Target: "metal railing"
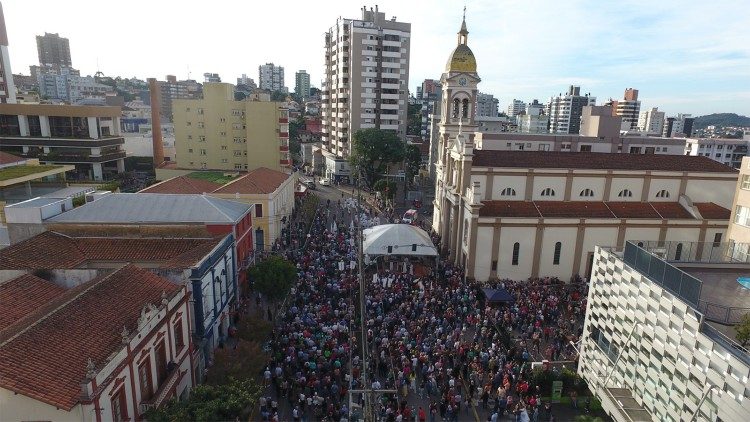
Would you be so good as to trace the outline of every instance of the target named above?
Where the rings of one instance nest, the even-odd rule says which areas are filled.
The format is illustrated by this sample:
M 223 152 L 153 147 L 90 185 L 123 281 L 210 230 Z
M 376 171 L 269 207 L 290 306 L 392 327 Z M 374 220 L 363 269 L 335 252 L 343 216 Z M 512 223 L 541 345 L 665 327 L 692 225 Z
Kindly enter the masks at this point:
M 631 242 L 669 262 L 692 263 L 723 263 L 750 264 L 750 249 L 747 244 L 730 242 L 690 242 L 668 241 L 636 241 L 638 242 Z
M 726 325 L 731 325 L 738 324 L 744 315 L 750 314 L 750 308 L 746 307 L 731 307 L 715 303 L 699 300 L 697 310 L 703 314 L 705 318 L 711 321 Z

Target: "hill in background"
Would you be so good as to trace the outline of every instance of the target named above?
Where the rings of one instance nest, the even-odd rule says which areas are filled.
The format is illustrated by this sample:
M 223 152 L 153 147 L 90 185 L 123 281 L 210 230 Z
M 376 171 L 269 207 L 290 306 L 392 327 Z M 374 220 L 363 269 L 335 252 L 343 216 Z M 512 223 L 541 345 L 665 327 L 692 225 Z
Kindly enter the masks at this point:
M 707 115 L 696 117 L 694 123 L 694 129 L 704 129 L 708 126 L 733 127 L 750 127 L 750 117 L 740 115 L 733 113 L 715 113 Z

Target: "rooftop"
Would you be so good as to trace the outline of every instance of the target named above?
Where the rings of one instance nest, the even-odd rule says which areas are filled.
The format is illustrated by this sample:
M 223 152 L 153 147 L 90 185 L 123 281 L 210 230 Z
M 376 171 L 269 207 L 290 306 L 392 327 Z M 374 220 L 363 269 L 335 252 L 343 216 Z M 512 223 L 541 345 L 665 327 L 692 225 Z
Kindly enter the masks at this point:
M 24 161 L 27 159 L 6 152 L 0 151 L 0 165 L 6 165 Z
M 221 184 L 212 181 L 185 176 L 179 176 L 154 184 L 140 191 L 140 193 L 152 193 L 175 194 L 200 194 L 214 191 L 222 186 Z
M 163 293 L 169 298 L 178 293 L 182 287 L 143 269 L 128 265 L 61 294 L 0 333 L 0 386 L 9 390 L 43 402 L 67 411 L 71 410 L 81 399 L 81 384 L 86 378 L 88 359 L 92 360 L 97 371 L 108 363 L 109 356 L 123 348 L 121 335 L 124 326 L 131 332 L 136 330 L 142 309 L 149 304 L 160 306 Z M 33 350 L 33 361 L 29 360 L 29 352 Z
M 196 265 L 222 241 L 221 237 L 209 238 L 168 238 L 74 237 L 48 231 L 21 242 L 0 250 L 0 269 L 36 270 L 41 269 L 66 269 L 79 268 L 92 261 L 108 261 L 138 263 L 154 263 L 163 268 L 189 268 Z M 66 253 L 51 253 L 51 251 L 63 251 Z
M 196 194 L 122 193 L 113 193 L 74 209 L 50 218 L 48 222 L 59 223 L 100 223 L 123 224 L 185 223 L 204 224 L 234 224 L 243 217 L 250 210 L 251 206 L 243 203 Z
M 40 165 L 39 165 L 21 165 L 17 166 L 13 166 L 0 168 L 0 182 L 9 181 L 16 179 L 24 179 L 19 181 L 14 181 L 11 183 L 19 183 L 22 181 L 26 181 L 28 176 L 36 176 L 36 178 L 47 176 L 47 174 L 40 174 L 55 171 L 51 174 L 63 173 L 68 170 L 73 169 L 73 166 Z
M 249 172 L 243 176 L 236 179 L 213 191 L 213 193 L 230 194 L 268 194 L 272 193 L 282 185 L 292 175 L 278 171 L 262 167 Z
M 480 217 L 552 218 L 600 218 L 623 219 L 694 219 L 693 215 L 677 202 L 611 202 L 589 201 L 483 201 L 483 205 L 479 210 Z M 730 211 L 713 203 L 700 203 L 696 204 L 704 219 L 715 219 L 728 220 Z M 705 209 L 707 214 L 702 214 Z
M 640 154 L 569 152 L 481 150 L 476 149 L 472 162 L 473 167 L 516 168 L 579 169 L 606 170 L 641 170 L 716 173 L 737 173 L 737 170 L 702 156 Z
M 53 283 L 30 274 L 25 274 L 0 284 L 0 317 L 0 332 L 19 320 L 31 313 L 39 307 L 65 292 L 65 289 Z

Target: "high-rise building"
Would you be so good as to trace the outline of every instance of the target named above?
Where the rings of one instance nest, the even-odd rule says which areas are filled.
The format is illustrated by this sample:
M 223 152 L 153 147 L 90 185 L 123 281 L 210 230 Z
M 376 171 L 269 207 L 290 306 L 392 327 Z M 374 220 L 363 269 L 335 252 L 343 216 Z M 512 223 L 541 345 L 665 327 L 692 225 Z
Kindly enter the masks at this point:
M 692 135 L 692 131 L 694 119 L 690 114 L 679 113 L 676 117 L 669 117 L 665 119 L 662 134 L 665 137 L 689 137 Z
M 178 81 L 175 75 L 166 75 L 166 81 L 155 81 L 160 93 L 160 102 L 159 106 L 162 120 L 172 122 L 173 101 L 177 99 L 196 99 L 200 98 L 202 91 L 201 85 L 194 80 L 184 80 Z
M 359 129 L 374 128 L 392 131 L 402 138 L 406 137 L 407 115 L 411 24 L 397 21 L 395 17 L 388 19 L 376 6 L 374 10 L 362 7 L 362 19 L 339 18 L 325 34 L 325 64 L 321 103 L 322 115 L 322 143 L 327 154 L 327 162 L 348 157 L 353 136 Z
M 526 108 L 526 104 L 522 101 L 517 99 L 513 99 L 507 108 L 507 115 L 511 118 L 524 113 Z
M 596 97 L 590 96 L 590 94 L 580 95 L 580 87 L 571 85 L 567 93 L 559 95 L 555 97 L 551 97 L 547 107 L 547 113 L 550 125 L 549 130 L 550 133 L 573 134 L 579 134 L 581 113 L 584 106 L 593 106 L 596 102 Z
M 272 62 L 259 66 L 259 81 L 258 79 L 259 88 L 271 91 L 276 91 L 287 92 L 284 82 L 284 67 L 274 65 Z
M 237 79 L 237 86 L 242 85 L 248 88 L 246 89 L 252 90 L 257 88 L 257 84 L 254 80 L 243 73 L 241 77 Z
M 69 41 L 67 38 L 61 37 L 56 33 L 46 33 L 42 36 L 40 35 L 36 36 L 38 52 L 40 66 L 57 68 L 64 67 L 72 67 Z
M 247 171 L 262 167 L 283 171 L 290 167 L 288 111 L 283 103 L 266 101 L 236 101 L 234 95 L 234 85 L 227 83 L 206 83 L 203 87 L 203 99 L 177 99 L 173 101 L 173 111 L 177 157 L 177 167 L 183 169 L 240 170 Z
M 417 99 L 421 105 L 421 129 L 420 133 L 421 137 L 424 141 L 429 141 L 431 133 L 430 115 L 434 113 L 436 105 L 436 102 L 440 102 L 441 92 L 441 87 L 440 82 L 432 79 L 425 79 L 422 84 L 423 85 L 417 87 Z
M 305 70 L 301 70 L 295 73 L 295 94 L 305 99 L 310 96 L 310 76 Z
M 476 103 L 476 116 L 489 117 L 497 117 L 499 114 L 499 100 L 492 95 L 479 92 L 477 96 Z
M 665 116 L 665 112 L 658 111 L 658 106 L 651 109 L 640 113 L 638 124 L 638 129 L 647 133 L 661 135 L 663 131 Z
M 204 82 L 209 83 L 216 83 L 221 82 L 220 74 L 216 73 L 204 73 Z M 176 78 L 175 81 L 169 81 L 168 79 L 168 82 L 176 82 Z
M 13 77 L 8 50 L 8 40 L 2 7 L 0 2 L 0 103 L 16 103 L 16 90 Z
M 638 89 L 627 88 L 624 94 L 624 98 L 621 100 L 611 100 L 606 104 L 612 106 L 612 112 L 616 115 L 622 117 L 623 127 L 625 129 L 636 129 L 638 125 L 640 110 L 640 102 L 638 99 Z
M 523 113 L 516 116 L 516 120 L 519 132 L 530 133 L 546 133 L 549 125 L 549 118 L 544 113 L 545 106 L 534 99 L 532 103 L 527 104 Z

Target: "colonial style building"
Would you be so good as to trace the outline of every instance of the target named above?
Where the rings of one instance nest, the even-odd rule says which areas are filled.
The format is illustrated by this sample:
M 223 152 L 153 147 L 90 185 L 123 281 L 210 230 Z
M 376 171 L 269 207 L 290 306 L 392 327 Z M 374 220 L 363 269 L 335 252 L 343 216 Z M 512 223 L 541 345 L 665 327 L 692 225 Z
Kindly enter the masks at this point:
M 737 176 L 736 171 L 704 157 L 642 155 L 598 152 L 514 151 L 491 148 L 479 149 L 473 106 L 479 80 L 475 59 L 466 42 L 468 32 L 464 21 L 460 32 L 458 45 L 451 55 L 442 78 L 443 95 L 436 179 L 433 227 L 441 236 L 442 249 L 454 263 L 466 266 L 467 276 L 482 280 L 493 278 L 523 278 L 541 276 L 569 277 L 590 272 L 595 245 L 622 246 L 628 239 L 700 241 L 720 242 L 726 229 Z

